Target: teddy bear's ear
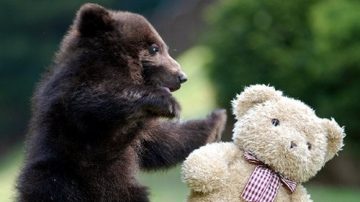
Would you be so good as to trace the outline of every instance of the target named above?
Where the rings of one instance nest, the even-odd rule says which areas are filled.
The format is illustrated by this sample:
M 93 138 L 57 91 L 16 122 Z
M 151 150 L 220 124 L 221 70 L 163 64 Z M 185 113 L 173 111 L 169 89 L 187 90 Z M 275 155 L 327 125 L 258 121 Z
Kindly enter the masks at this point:
M 280 99 L 282 95 L 282 91 L 278 91 L 273 87 L 264 85 L 256 84 L 258 85 L 253 85 L 246 87 L 242 93 L 236 96 L 236 97 L 233 101 L 232 99 L 233 114 L 235 115 L 236 119 L 238 119 L 247 111 L 255 105 L 265 102 L 269 100 L 273 100 Z
M 81 7 L 77 13 L 76 20 L 75 19 L 76 27 L 77 29 L 82 36 L 92 36 L 98 33 L 104 32 L 112 29 L 112 20 L 110 14 L 106 9 L 101 6 L 97 4 L 89 3 L 87 3 L 82 6 Z
M 326 161 L 330 160 L 331 159 L 336 155 L 338 151 L 340 151 L 344 145 L 343 142 L 344 136 L 345 138 L 344 128 L 339 126 L 335 120 L 333 119 L 330 120 L 325 118 L 323 123 L 327 132 L 327 137 L 328 145 L 327 149 L 328 149 L 326 156 Z

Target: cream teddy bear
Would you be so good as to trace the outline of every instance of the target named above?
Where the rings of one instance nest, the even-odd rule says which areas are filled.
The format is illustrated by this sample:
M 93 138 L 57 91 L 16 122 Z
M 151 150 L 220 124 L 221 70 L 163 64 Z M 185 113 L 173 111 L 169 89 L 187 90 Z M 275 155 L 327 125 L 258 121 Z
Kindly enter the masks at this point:
M 311 108 L 300 101 L 282 95 L 282 92 L 266 85 L 254 85 L 247 88 L 232 101 L 233 111 L 237 121 L 233 130 L 233 142 L 226 142 L 209 144 L 196 150 L 188 156 L 182 167 L 182 178 L 191 190 L 188 201 L 195 202 L 228 202 L 251 201 L 255 202 L 266 201 L 286 202 L 291 201 L 297 202 L 312 201 L 306 190 L 301 184 L 315 175 L 343 146 L 344 130 L 334 120 L 319 118 Z

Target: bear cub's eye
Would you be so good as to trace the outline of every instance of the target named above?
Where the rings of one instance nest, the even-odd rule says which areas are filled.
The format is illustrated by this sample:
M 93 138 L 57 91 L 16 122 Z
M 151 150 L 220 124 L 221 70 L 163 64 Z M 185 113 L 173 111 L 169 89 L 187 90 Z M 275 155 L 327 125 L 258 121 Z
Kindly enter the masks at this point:
M 151 55 L 155 55 L 158 51 L 159 53 L 159 49 L 160 49 L 158 45 L 157 44 L 153 44 L 149 46 L 148 50 Z
M 277 126 L 281 123 L 280 122 L 278 119 L 275 118 L 271 120 L 272 124 L 272 125 Z

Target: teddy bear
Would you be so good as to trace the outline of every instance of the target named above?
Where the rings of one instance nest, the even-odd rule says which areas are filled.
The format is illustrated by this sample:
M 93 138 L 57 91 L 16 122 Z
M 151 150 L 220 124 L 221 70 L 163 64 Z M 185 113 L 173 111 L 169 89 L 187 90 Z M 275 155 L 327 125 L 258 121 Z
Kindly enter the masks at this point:
M 299 100 L 284 96 L 282 92 L 270 86 L 257 84 L 248 87 L 231 102 L 236 121 L 233 131 L 232 142 L 222 142 L 207 144 L 192 152 L 182 164 L 182 179 L 191 190 L 188 200 L 190 202 L 238 202 L 242 201 L 263 202 L 286 202 L 290 201 L 299 202 L 312 201 L 305 188 L 301 184 L 314 177 L 319 170 L 343 148 L 344 130 L 334 119 L 327 119 L 318 117 L 313 109 Z

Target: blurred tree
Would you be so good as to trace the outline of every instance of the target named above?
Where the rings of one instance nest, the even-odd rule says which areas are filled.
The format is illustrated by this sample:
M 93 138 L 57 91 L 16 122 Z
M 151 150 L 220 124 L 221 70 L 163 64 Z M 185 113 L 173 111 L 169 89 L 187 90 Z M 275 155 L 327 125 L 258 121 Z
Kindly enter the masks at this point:
M 360 106 L 358 102 L 360 98 L 360 31 L 360 2 L 355 0 L 296 0 L 292 1 L 276 0 L 227 0 L 220 1 L 208 9 L 207 16 L 210 28 L 203 37 L 203 43 L 208 46 L 212 53 L 214 58 L 208 65 L 209 73 L 213 80 L 219 104 L 230 108 L 230 100 L 247 85 L 257 83 L 271 84 L 285 91 L 289 96 L 298 97 L 316 109 L 319 116 L 330 117 L 335 117 L 339 123 L 346 126 L 347 137 L 346 142 L 353 145 L 360 145 Z

